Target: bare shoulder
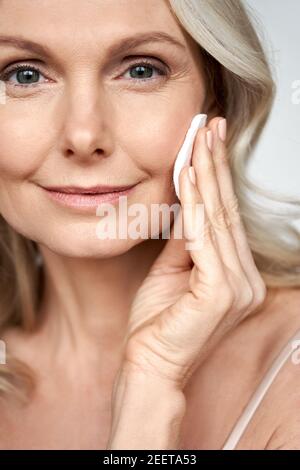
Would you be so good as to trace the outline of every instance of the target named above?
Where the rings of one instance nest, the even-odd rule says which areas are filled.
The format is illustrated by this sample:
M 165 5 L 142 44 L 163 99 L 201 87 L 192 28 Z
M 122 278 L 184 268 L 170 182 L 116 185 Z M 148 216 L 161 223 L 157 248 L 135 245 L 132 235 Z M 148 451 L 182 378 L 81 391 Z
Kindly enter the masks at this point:
M 278 376 L 277 384 L 278 392 L 278 407 L 273 409 L 279 411 L 278 423 L 271 436 L 266 446 L 267 450 L 291 450 L 296 449 L 300 450 L 300 288 L 294 288 L 284 291 L 281 310 L 283 318 L 286 315 L 291 321 L 293 328 L 290 332 L 290 337 L 298 331 L 297 339 L 289 343 L 291 353 L 287 362 Z
M 264 329 L 265 343 L 261 348 L 265 362 L 264 371 L 261 378 L 263 378 L 269 368 L 284 350 L 285 354 L 281 356 L 281 363 L 277 362 L 277 368 L 272 367 L 275 376 L 252 419 L 244 437 L 249 438 L 248 442 L 255 442 L 250 435 L 254 436 L 262 430 L 268 438 L 263 449 L 300 449 L 300 287 L 278 289 L 269 306 L 261 315 L 266 317 L 259 324 Z M 239 447 L 245 445 L 246 440 L 242 439 Z
M 183 439 L 183 448 L 218 449 L 222 447 L 257 388 L 281 350 L 288 344 L 291 338 L 300 328 L 300 288 L 279 288 L 270 292 L 269 301 L 261 312 L 255 314 L 218 344 L 215 351 L 197 371 L 186 390 L 188 406 L 187 415 L 184 422 Z M 271 448 L 287 445 L 294 445 L 299 436 L 300 410 L 300 366 L 290 357 L 278 372 L 238 442 L 237 449 L 258 449 Z
M 278 377 L 277 383 L 274 388 L 275 395 L 273 413 L 277 415 L 277 424 L 270 437 L 266 445 L 265 449 L 270 450 L 289 450 L 296 449 L 300 450 L 300 367 L 299 354 L 297 360 L 290 359 L 279 374 Z

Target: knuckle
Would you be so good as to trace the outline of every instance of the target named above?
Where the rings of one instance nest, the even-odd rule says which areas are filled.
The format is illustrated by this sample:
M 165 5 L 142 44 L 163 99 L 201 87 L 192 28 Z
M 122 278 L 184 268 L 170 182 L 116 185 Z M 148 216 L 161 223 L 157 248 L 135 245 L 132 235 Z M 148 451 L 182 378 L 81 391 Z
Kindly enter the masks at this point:
M 263 280 L 261 280 L 257 289 L 256 288 L 255 297 L 254 303 L 256 308 L 257 307 L 263 304 L 266 298 L 267 293 L 267 289 L 265 284 Z
M 239 205 L 239 201 L 236 195 L 235 194 L 227 201 L 226 208 L 231 219 L 233 221 L 236 223 L 241 221 L 241 214 Z
M 216 159 L 216 163 L 221 166 L 228 166 L 229 164 L 229 160 L 228 153 L 222 149 L 221 149 Z
M 204 222 L 202 230 L 203 230 L 202 235 L 204 240 L 209 240 L 213 242 L 217 241 L 216 240 L 216 235 L 213 229 L 213 227 L 211 223 L 211 221 L 206 218 L 205 222 Z
M 242 290 L 242 295 L 240 303 L 240 307 L 241 309 L 245 309 L 249 307 L 253 302 L 254 298 L 254 294 L 252 289 L 250 285 L 249 284 L 245 286 L 244 286 Z
M 215 229 L 220 230 L 226 229 L 230 228 L 231 224 L 231 222 L 226 209 L 222 204 L 216 208 L 213 212 L 211 218 L 212 224 Z
M 220 302 L 220 306 L 222 310 L 226 310 L 226 311 L 230 310 L 234 302 L 235 296 L 231 288 L 228 284 L 224 284 L 224 282 L 218 286 L 216 292 L 218 292 L 218 297 L 221 301 Z
M 234 301 L 234 295 L 229 290 L 223 297 L 223 304 L 226 309 L 226 310 L 230 310 L 233 305 Z

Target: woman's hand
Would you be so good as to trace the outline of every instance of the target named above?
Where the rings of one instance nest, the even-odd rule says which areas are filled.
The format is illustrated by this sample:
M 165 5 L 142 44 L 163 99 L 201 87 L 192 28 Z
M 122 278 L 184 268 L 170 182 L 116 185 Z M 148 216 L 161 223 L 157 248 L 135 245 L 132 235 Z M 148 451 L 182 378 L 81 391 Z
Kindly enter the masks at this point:
M 148 275 L 139 289 L 132 305 L 126 338 L 124 364 L 127 370 L 137 371 L 182 389 L 189 378 L 217 342 L 265 300 L 266 287 L 254 262 L 248 243 L 238 207 L 238 201 L 233 189 L 233 185 L 225 147 L 226 121 L 221 124 L 221 139 L 218 130 L 218 125 L 222 118 L 214 118 L 207 126 L 198 130 L 193 149 L 192 164 L 195 170 L 195 186 L 189 178 L 188 166 L 182 169 L 179 180 L 181 211 L 177 217 L 183 216 L 184 236 L 180 239 L 174 239 L 174 223 L 171 232 L 171 237 L 154 263 Z M 195 226 L 196 204 L 204 204 L 204 224 L 193 239 L 192 235 Z M 212 144 L 208 148 L 206 133 L 211 130 Z M 193 242 L 190 249 L 186 249 L 187 242 Z

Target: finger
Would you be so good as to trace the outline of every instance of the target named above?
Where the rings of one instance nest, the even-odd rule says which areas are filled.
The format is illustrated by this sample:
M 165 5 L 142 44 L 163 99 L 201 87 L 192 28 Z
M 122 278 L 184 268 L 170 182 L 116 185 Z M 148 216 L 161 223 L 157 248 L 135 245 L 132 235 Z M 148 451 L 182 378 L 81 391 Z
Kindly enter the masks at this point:
M 207 282 L 212 282 L 218 277 L 224 277 L 224 271 L 217 245 L 214 239 L 214 234 L 209 223 L 207 223 L 207 217 L 201 196 L 196 185 L 191 182 L 189 175 L 189 167 L 185 166 L 182 170 L 179 177 L 179 186 L 181 202 L 183 210 L 184 234 L 187 242 L 186 249 L 189 250 L 191 257 L 199 272 L 204 277 Z
M 266 289 L 264 282 L 255 264 L 249 244 L 240 211 L 238 199 L 235 193 L 226 145 L 221 139 L 217 138 L 214 142 L 214 149 L 213 156 L 217 178 L 219 182 L 220 194 L 227 213 L 231 221 L 231 231 L 242 267 L 247 278 L 253 289 L 254 294 L 257 298 L 258 304 L 262 301 L 265 295 Z M 212 119 L 208 126 L 213 132 L 214 136 L 218 134 L 218 124 L 221 119 Z
M 241 264 L 238 255 L 230 227 L 231 222 L 224 206 L 221 196 L 212 154 L 207 145 L 206 136 L 207 126 L 198 131 L 195 141 L 195 148 L 193 152 L 192 161 L 196 172 L 197 186 L 203 200 L 209 221 L 215 233 L 217 242 L 223 263 L 229 269 L 236 275 L 238 279 L 245 280 L 246 278 Z

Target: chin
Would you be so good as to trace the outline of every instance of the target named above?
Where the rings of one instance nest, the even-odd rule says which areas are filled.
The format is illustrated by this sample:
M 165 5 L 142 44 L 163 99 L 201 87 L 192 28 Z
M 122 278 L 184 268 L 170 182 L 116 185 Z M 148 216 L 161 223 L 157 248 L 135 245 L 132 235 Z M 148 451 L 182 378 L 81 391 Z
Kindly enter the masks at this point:
M 106 239 L 104 240 L 98 239 L 94 231 L 88 230 L 87 227 L 77 227 L 76 230 L 74 228 L 69 230 L 60 228 L 59 232 L 57 233 L 50 232 L 46 235 L 35 237 L 33 233 L 30 238 L 40 244 L 54 252 L 60 255 L 75 258 L 108 258 L 126 253 L 128 251 L 133 247 L 144 241 L 144 239 L 132 240 L 134 239 Z
M 86 243 L 82 240 L 74 240 L 72 243 L 68 244 L 60 242 L 55 243 L 55 240 L 50 242 L 45 241 L 40 243 L 42 244 L 52 251 L 62 256 L 78 258 L 103 259 L 121 255 L 129 251 L 134 246 L 145 240 L 97 240 L 92 243 Z

